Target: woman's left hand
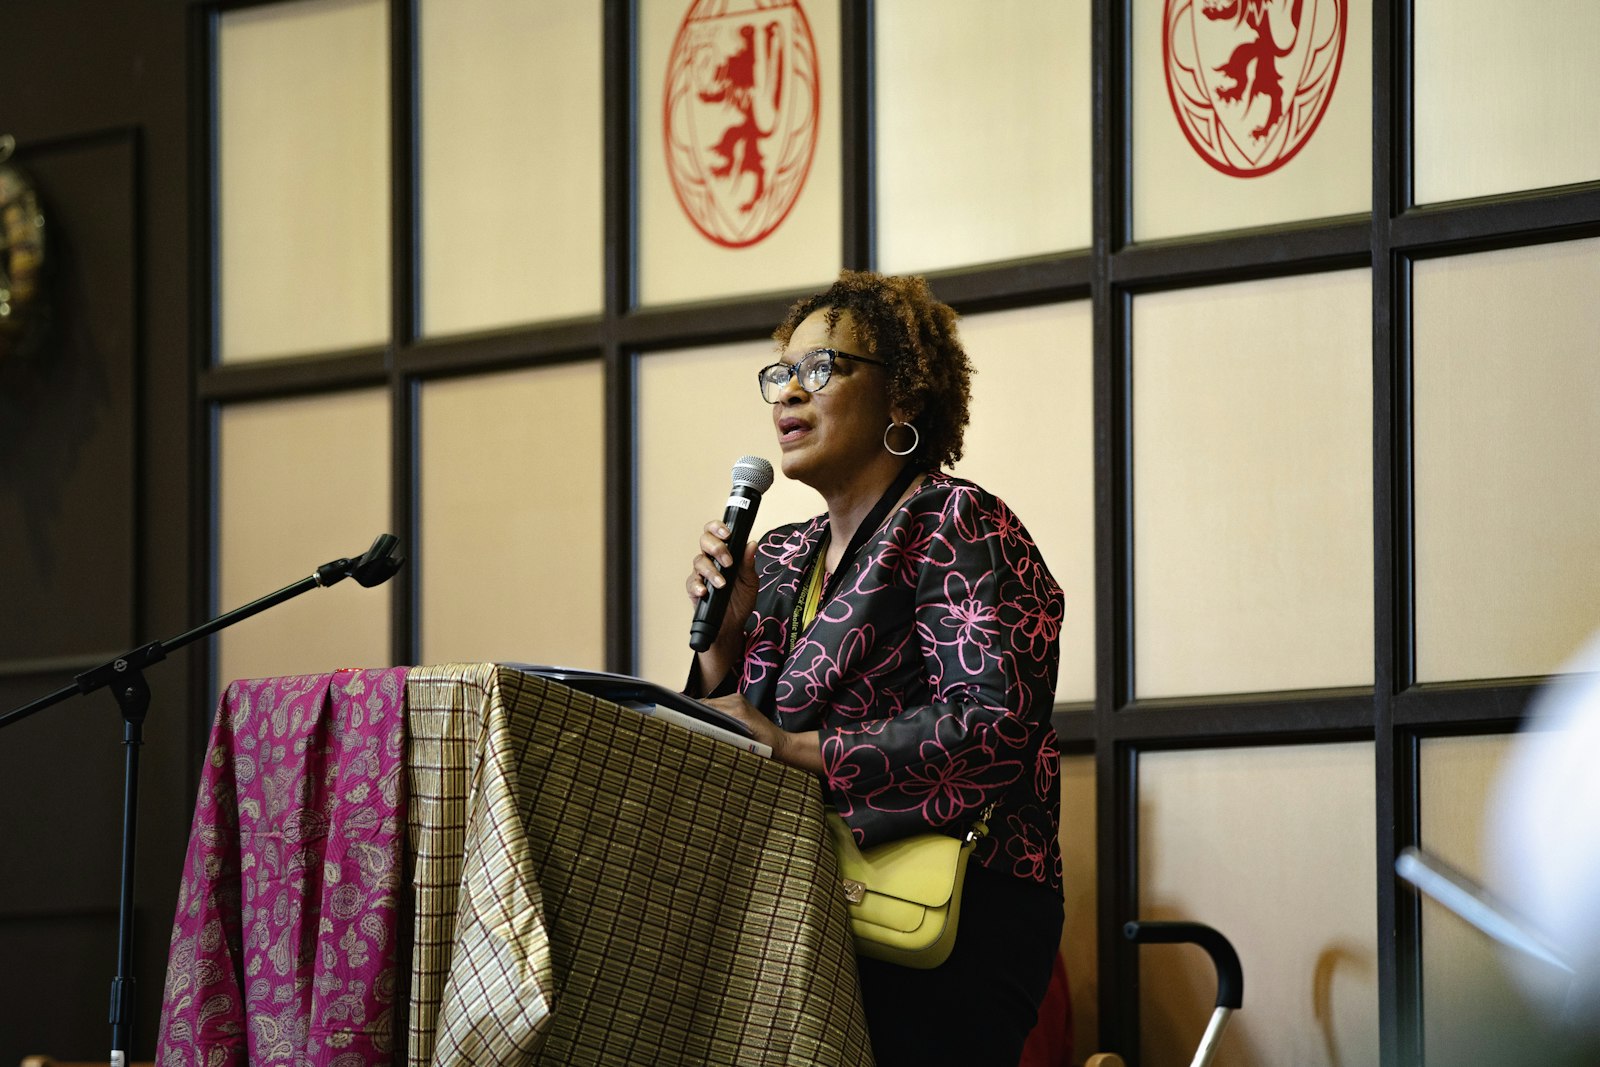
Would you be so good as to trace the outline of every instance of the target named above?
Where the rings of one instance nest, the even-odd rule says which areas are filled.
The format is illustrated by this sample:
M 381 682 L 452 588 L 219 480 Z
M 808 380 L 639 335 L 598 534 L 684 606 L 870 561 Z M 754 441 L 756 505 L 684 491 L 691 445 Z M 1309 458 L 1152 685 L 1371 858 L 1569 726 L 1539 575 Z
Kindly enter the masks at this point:
M 704 703 L 741 721 L 751 728 L 755 740 L 772 748 L 772 758 L 789 765 L 819 773 L 822 769 L 819 734 L 815 731 L 792 733 L 781 729 L 746 699 L 742 693 L 706 699 Z

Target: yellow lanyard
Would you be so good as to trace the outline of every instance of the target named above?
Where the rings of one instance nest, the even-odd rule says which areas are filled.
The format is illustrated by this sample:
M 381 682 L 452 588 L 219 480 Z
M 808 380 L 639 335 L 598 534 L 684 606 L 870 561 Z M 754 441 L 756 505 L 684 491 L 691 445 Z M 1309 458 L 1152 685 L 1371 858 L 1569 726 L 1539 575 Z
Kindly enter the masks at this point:
M 785 652 L 786 656 L 792 653 L 799 641 L 801 635 L 811 624 L 818 613 L 824 588 L 823 571 L 823 560 L 827 552 L 829 537 L 825 535 L 808 564 L 801 591 L 792 611 Z
M 801 592 L 792 611 L 786 653 L 791 655 L 802 634 L 814 620 L 820 609 L 820 601 L 828 590 L 823 571 L 823 562 L 831 537 L 831 533 L 824 537 L 812 556 Z M 857 528 L 838 565 L 841 571 L 848 567 L 870 536 L 874 534 L 902 495 L 922 471 L 909 462 L 901 470 L 871 511 Z

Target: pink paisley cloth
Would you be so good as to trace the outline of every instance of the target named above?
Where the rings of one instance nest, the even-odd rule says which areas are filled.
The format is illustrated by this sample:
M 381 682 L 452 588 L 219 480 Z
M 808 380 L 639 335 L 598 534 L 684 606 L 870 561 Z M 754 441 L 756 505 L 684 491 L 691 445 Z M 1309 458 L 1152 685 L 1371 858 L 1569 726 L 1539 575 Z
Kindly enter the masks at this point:
M 292 1064 L 343 1067 L 393 1062 L 396 1046 L 397 938 L 405 837 L 405 667 L 317 676 L 233 682 L 222 697 L 206 756 L 174 924 L 158 1042 L 157 1060 L 167 1067 Z
M 1051 717 L 1064 611 L 1064 598 L 1027 529 L 1006 504 L 970 481 L 934 471 L 861 547 L 788 655 L 792 614 L 808 563 L 828 532 L 828 516 L 777 528 L 760 539 L 755 557 L 759 592 L 748 619 L 737 688 L 786 731 L 820 731 L 824 794 L 864 847 L 932 829 L 965 827 L 992 801 L 999 802 L 973 858 L 985 868 L 1053 888 L 1061 886 L 1062 862 L 1059 844 L 1059 753 Z

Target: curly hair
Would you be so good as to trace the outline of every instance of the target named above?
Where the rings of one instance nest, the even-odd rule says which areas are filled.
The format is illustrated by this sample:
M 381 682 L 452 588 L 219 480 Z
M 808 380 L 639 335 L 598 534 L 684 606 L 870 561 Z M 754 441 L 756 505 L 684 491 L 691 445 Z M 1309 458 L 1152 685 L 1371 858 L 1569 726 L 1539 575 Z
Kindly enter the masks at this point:
M 825 309 L 825 322 L 831 332 L 847 311 L 851 316 L 855 331 L 866 348 L 864 355 L 889 363 L 891 404 L 908 414 L 919 432 L 919 445 L 909 461 L 927 469 L 953 466 L 962 456 L 964 431 L 969 421 L 970 386 L 973 368 L 956 332 L 957 313 L 935 297 L 921 276 L 887 276 L 873 272 L 844 270 L 829 289 L 796 302 L 772 336 L 780 349 L 786 346 L 799 324 L 814 311 Z

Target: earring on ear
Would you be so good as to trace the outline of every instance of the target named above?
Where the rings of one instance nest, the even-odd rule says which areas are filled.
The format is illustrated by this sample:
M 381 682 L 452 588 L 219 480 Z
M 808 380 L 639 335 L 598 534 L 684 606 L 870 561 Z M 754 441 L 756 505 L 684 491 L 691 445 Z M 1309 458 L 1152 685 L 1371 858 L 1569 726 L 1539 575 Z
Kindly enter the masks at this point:
M 903 423 L 897 422 L 891 419 L 891 421 L 884 431 L 883 440 L 884 447 L 889 453 L 898 457 L 908 456 L 915 452 L 920 445 L 920 433 L 915 425 L 909 422 Z M 903 428 L 910 429 L 913 434 L 913 442 L 906 450 L 902 451 L 895 450 L 889 443 L 889 435 L 895 428 Z

